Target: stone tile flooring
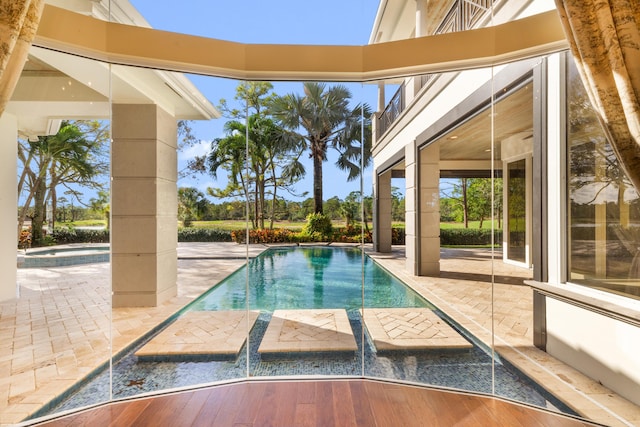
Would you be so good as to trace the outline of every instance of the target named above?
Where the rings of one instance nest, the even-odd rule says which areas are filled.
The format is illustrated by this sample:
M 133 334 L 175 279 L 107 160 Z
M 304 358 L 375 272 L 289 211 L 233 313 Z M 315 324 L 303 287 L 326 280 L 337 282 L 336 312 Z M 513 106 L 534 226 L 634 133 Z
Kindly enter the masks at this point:
M 218 359 L 222 356 L 236 358 L 245 342 L 249 332 L 253 327 L 259 315 L 258 311 L 190 311 L 181 316 L 170 325 L 137 351 L 135 355 L 142 358 L 153 358 L 153 360 L 171 360 L 171 356 L 198 356 L 207 357 L 211 360 Z
M 178 296 L 156 308 L 126 308 L 110 310 L 109 265 L 105 263 L 68 267 L 18 270 L 19 299 L 0 302 L 0 425 L 11 425 L 19 422 L 107 360 L 110 351 L 117 352 L 172 315 L 216 283 L 244 264 L 245 247 L 234 244 L 193 244 L 179 245 L 178 280 Z M 532 345 L 532 291 L 522 281 L 529 277 L 529 271 L 494 262 L 496 285 L 490 286 L 491 264 L 486 251 L 446 249 L 442 251 L 441 278 L 414 277 L 405 272 L 404 248 L 398 248 L 391 254 L 371 254 L 379 263 L 419 292 L 461 325 L 487 344 L 494 342 L 496 352 L 543 385 L 584 416 L 605 425 L 618 426 L 640 425 L 640 408 L 538 349 Z M 266 247 L 256 246 L 251 248 L 250 257 L 260 253 Z M 495 330 L 495 340 L 490 334 Z M 493 311 L 495 321 L 490 320 Z
M 434 313 L 431 309 L 423 308 L 384 308 L 378 309 L 368 308 L 362 311 L 364 323 L 377 351 L 400 350 L 416 350 L 439 349 L 447 350 L 472 348 L 472 344 Z
M 357 346 L 346 310 L 342 309 L 310 309 L 308 310 L 275 310 L 259 347 L 258 352 L 262 354 L 308 352 L 313 353 L 335 351 L 357 351 Z

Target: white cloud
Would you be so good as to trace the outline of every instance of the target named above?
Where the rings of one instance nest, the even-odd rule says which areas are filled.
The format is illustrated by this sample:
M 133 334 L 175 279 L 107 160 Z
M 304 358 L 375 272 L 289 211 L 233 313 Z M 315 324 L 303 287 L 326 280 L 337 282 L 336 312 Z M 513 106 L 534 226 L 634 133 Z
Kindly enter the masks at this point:
M 178 153 L 179 159 L 182 160 L 189 160 L 199 156 L 206 155 L 209 151 L 210 145 L 210 141 L 202 140 L 192 146 L 188 147 L 184 150 Z

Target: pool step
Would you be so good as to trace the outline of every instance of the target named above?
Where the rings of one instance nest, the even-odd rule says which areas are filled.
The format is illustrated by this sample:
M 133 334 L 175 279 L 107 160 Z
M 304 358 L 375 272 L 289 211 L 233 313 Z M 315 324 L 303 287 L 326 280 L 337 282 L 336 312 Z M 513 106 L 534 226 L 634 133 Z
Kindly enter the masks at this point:
M 261 355 L 266 356 L 277 354 L 315 354 L 327 352 L 349 354 L 353 355 L 357 348 L 357 344 L 345 309 L 307 309 L 305 310 L 275 310 L 258 350 Z
M 366 327 L 375 347 L 377 352 L 392 351 L 453 350 L 471 349 L 473 345 L 438 316 L 431 309 L 425 308 L 366 308 L 361 313 Z
M 248 333 L 253 327 L 260 312 L 254 311 L 247 312 L 243 310 L 237 311 L 191 311 L 184 314 L 137 351 L 134 353 L 140 360 L 159 361 L 232 360 L 236 358 L 246 340 Z

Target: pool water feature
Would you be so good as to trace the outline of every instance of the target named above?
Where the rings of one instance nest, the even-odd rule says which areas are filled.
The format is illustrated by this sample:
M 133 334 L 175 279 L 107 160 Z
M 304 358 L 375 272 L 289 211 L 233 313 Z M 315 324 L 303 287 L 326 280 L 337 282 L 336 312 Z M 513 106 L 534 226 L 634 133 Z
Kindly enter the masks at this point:
M 552 408 L 575 415 L 569 408 L 510 365 L 499 360 L 493 363 L 490 351 L 436 308 L 383 269 L 358 249 L 347 248 L 306 247 L 293 249 L 273 248 L 254 259 L 192 303 L 185 310 L 222 310 L 251 308 L 261 310 L 258 320 L 249 334 L 247 343 L 236 360 L 228 361 L 140 361 L 133 353 L 151 339 L 154 334 L 150 334 L 113 362 L 112 377 L 106 368 L 84 383 L 64 394 L 37 416 L 96 403 L 96 396 L 109 396 L 111 381 L 114 399 L 167 389 L 258 376 L 310 376 L 317 375 L 385 378 L 491 394 L 494 386 L 497 395 L 543 407 Z M 346 308 L 358 349 L 354 355 L 334 354 L 308 355 L 284 354 L 280 357 L 263 359 L 257 351 L 275 309 L 307 309 L 311 308 Z M 458 351 L 387 352 L 378 354 L 363 327 L 360 311 L 364 295 L 364 307 L 428 307 L 474 344 L 472 350 Z

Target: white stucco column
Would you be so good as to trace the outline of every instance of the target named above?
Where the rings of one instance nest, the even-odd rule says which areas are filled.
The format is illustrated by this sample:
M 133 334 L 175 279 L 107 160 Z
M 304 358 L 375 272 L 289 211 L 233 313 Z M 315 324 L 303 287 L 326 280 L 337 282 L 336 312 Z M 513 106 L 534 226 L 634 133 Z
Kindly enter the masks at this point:
M 418 192 L 416 150 L 415 141 L 405 146 L 405 243 L 406 271 L 412 274 L 418 275 L 419 255 L 419 241 L 417 221 L 416 202 Z
M 375 202 L 376 212 L 375 216 L 376 222 L 374 226 L 375 238 L 374 247 L 377 252 L 391 252 L 392 248 L 392 209 L 391 182 L 392 172 L 389 170 L 377 176 L 377 184 L 375 188 Z
M 416 0 L 416 22 L 415 37 L 419 37 L 426 36 L 427 20 L 427 10 L 428 0 Z
M 428 4 L 428 0 L 415 0 L 416 5 L 415 22 L 415 32 L 414 36 L 417 38 L 420 37 L 427 36 L 427 24 L 428 20 L 427 16 Z M 419 92 L 422 87 L 422 82 L 421 76 L 415 76 L 409 80 L 409 88 L 410 92 L 415 96 Z
M 112 200 L 111 205 L 112 225 L 111 234 L 113 307 L 133 306 L 155 306 L 177 294 L 177 123 L 175 118 L 155 105 L 142 105 L 114 104 L 112 119 Z
M 440 151 L 438 142 L 433 142 L 419 152 L 419 203 L 418 212 L 420 224 L 420 249 L 419 276 L 440 276 L 440 214 L 439 207 Z
M 386 107 L 385 96 L 385 86 L 384 82 L 378 82 L 377 99 L 377 109 L 378 113 L 382 113 Z
M 0 236 L 3 236 L 0 240 L 0 301 L 15 298 L 17 294 L 17 229 L 17 141 L 18 134 L 17 118 L 5 111 L 0 119 Z

